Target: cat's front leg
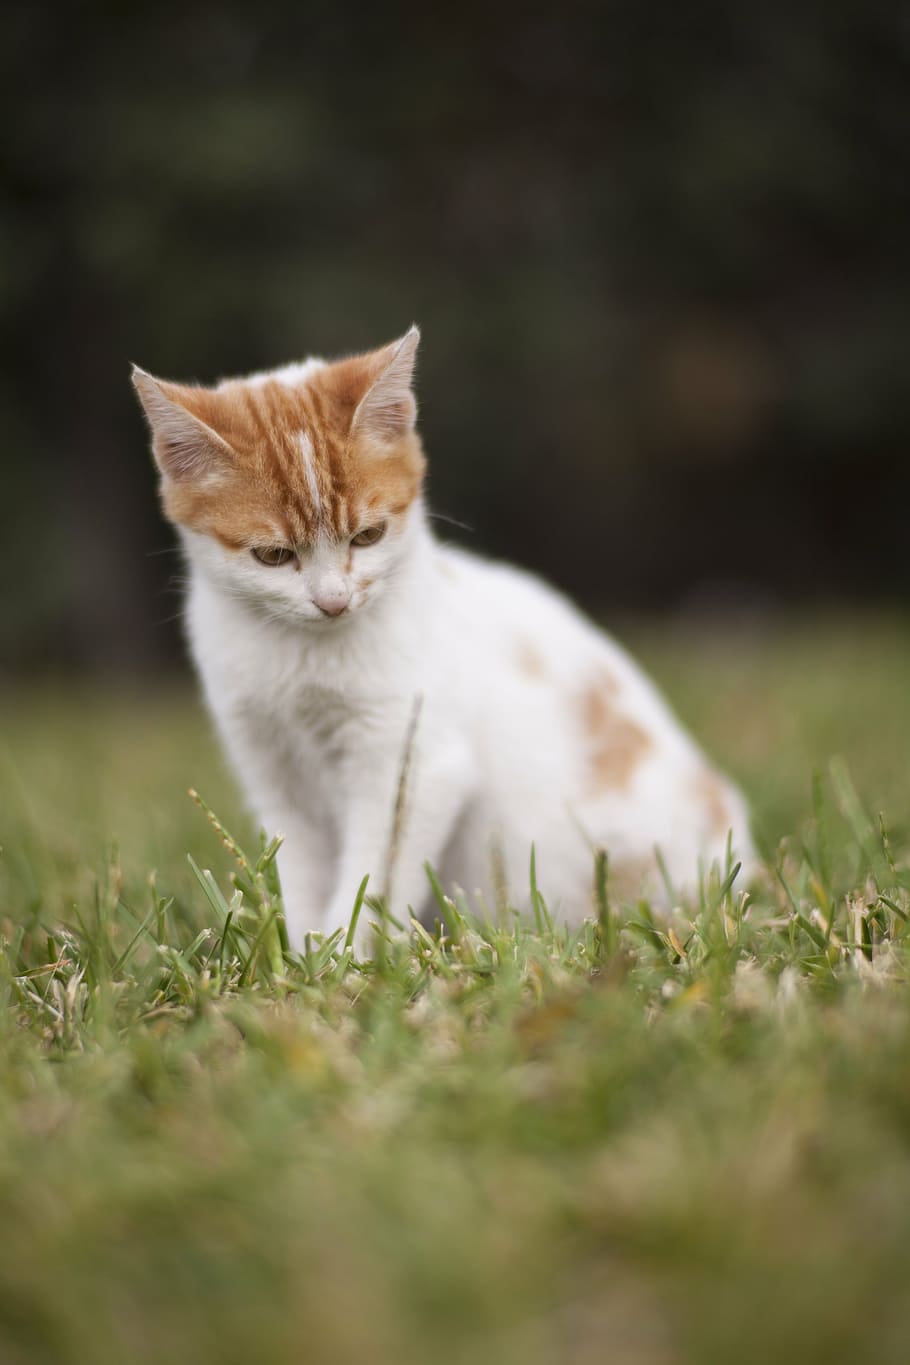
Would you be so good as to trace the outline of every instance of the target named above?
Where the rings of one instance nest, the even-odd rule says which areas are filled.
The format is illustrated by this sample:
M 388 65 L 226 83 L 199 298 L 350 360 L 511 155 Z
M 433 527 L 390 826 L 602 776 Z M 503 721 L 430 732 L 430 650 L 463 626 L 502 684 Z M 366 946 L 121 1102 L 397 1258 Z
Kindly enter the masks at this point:
M 308 788 L 300 779 L 301 763 L 275 740 L 276 729 L 270 717 L 246 706 L 223 711 L 216 702 L 214 711 L 236 770 L 247 789 L 257 820 L 270 837 L 279 834 L 283 840 L 277 859 L 288 936 L 292 946 L 301 947 L 307 931 L 321 929 L 324 907 L 331 894 L 334 853 L 326 822 L 320 819 L 319 804 L 307 799 Z
M 278 866 L 288 938 L 292 948 L 303 948 L 307 932 L 323 928 L 323 908 L 332 891 L 331 860 L 327 854 L 325 834 L 304 822 L 297 813 L 277 813 L 269 827 L 283 835 L 283 842 L 278 854 Z
M 467 749 L 456 743 L 428 747 L 412 755 L 404 792 L 400 794 L 401 752 L 375 758 L 373 781 L 364 781 L 351 793 L 343 832 L 334 889 L 325 911 L 324 926 L 327 933 L 349 924 L 357 889 L 364 875 L 369 874 L 369 894 L 386 897 L 389 910 L 402 923 L 407 925 L 409 909 L 417 915 L 428 897 L 429 887 L 424 865 L 438 866 L 448 842 L 477 785 L 474 767 Z M 371 916 L 364 909 L 357 927 L 355 944 L 362 951 L 369 941 Z

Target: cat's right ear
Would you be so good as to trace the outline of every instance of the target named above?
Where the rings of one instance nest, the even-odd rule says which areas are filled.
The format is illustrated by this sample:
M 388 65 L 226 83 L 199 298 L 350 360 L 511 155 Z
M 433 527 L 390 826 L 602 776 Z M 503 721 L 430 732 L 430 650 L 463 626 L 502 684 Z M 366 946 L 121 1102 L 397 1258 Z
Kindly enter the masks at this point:
M 153 454 L 162 476 L 175 482 L 199 482 L 215 478 L 234 462 L 234 453 L 228 443 L 211 427 L 191 411 L 193 396 L 201 391 L 157 379 L 134 365 L 132 373 L 132 380 L 150 428 Z

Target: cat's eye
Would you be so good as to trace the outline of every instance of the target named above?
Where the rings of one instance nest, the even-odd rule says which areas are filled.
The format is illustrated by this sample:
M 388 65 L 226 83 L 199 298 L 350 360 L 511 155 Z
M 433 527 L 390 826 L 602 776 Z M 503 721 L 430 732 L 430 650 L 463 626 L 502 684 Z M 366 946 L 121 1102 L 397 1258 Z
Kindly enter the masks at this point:
M 295 558 L 295 550 L 280 546 L 253 547 L 252 553 L 256 560 L 265 565 L 275 567 L 288 563 Z
M 386 523 L 380 523 L 370 527 L 365 528 L 351 539 L 351 545 L 358 547 L 363 547 L 370 546 L 378 542 L 384 534 L 386 529 Z

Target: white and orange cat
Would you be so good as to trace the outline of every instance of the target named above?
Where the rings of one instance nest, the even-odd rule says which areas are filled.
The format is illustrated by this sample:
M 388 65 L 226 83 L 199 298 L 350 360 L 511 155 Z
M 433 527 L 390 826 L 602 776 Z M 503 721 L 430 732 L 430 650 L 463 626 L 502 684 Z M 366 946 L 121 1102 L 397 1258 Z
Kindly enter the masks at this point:
M 420 491 L 425 468 L 412 385 L 419 332 L 413 327 L 403 338 L 375 352 L 334 362 L 311 360 L 205 388 L 161 381 L 137 368 L 134 382 L 150 425 L 166 514 L 179 529 L 191 574 L 187 618 L 191 649 L 218 729 L 259 821 L 286 837 L 279 858 L 291 942 L 348 924 L 358 884 L 366 873 L 398 919 L 428 907 L 427 861 L 438 870 L 443 886 L 481 892 L 489 906 L 501 896 L 503 874 L 513 905 L 526 904 L 530 847 L 535 844 L 539 883 L 559 917 L 576 923 L 592 910 L 592 848 L 608 850 L 611 884 L 618 894 L 660 893 L 656 845 L 675 884 L 692 887 L 699 862 L 723 861 L 729 830 L 738 857 L 751 858 L 747 811 L 739 792 L 711 766 L 628 655 L 557 593 L 526 573 L 438 543 L 430 529 Z M 407 736 L 414 716 L 404 808 L 395 813 Z

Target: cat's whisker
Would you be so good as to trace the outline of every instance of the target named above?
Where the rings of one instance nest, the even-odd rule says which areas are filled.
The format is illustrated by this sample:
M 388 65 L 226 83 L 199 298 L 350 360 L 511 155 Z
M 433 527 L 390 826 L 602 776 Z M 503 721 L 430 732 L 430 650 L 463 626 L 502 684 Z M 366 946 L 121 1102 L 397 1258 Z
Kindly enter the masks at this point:
M 455 527 L 472 534 L 476 531 L 474 527 L 449 515 L 437 512 L 428 512 L 428 516 L 431 520 L 444 522 Z
M 182 621 L 186 619 L 186 611 L 184 606 L 182 608 L 170 615 L 163 618 L 159 618 L 156 624 L 158 628 L 172 624 L 178 621 Z

